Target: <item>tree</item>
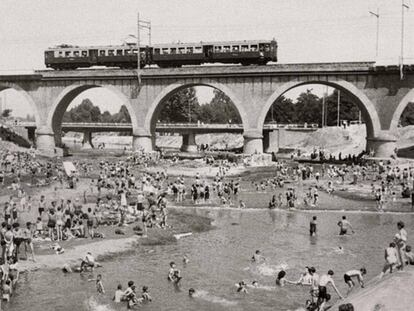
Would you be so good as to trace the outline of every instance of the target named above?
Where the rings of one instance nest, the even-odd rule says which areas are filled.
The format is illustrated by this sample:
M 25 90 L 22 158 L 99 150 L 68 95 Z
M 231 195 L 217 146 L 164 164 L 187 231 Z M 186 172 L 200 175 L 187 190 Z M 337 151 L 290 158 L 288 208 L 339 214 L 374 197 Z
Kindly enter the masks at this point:
M 409 103 L 404 110 L 400 118 L 400 121 L 402 126 L 414 125 L 414 103 Z
M 4 109 L 2 112 L 1 116 L 5 118 L 11 117 L 12 109 Z
M 282 95 L 275 101 L 269 110 L 266 116 L 265 121 L 265 122 L 269 122 L 273 121 L 279 123 L 292 123 L 295 118 L 295 105 L 291 99 L 287 98 Z
M 195 88 L 191 87 L 180 90 L 172 95 L 171 97 L 166 100 L 161 109 L 158 119 L 162 122 L 173 123 L 196 122 L 199 116 L 199 109 L 200 107 L 196 94 Z
M 234 124 L 238 124 L 241 123 L 241 118 L 236 107 L 228 96 L 220 90 L 214 89 L 214 96 L 209 104 L 202 105 L 199 110 L 199 120 L 205 123 L 212 123 L 225 124 L 230 121 Z
M 344 92 L 340 92 L 340 113 L 339 120 L 358 120 L 359 116 L 359 106 Z M 325 112 L 327 113 L 326 118 L 327 122 L 326 125 L 331 126 L 335 126 L 337 123 L 338 99 L 338 90 L 335 89 L 330 95 L 326 97 L 325 105 L 326 109 Z

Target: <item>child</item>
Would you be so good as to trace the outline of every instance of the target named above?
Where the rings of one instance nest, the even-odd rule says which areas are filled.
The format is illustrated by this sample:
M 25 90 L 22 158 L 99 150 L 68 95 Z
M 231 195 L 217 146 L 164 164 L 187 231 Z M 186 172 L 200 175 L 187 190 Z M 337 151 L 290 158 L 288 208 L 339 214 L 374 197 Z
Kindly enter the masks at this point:
M 386 271 L 389 269 L 391 274 L 393 272 L 393 268 L 398 264 L 398 255 L 396 247 L 396 244 L 393 242 L 392 241 L 387 249 L 386 247 L 385 254 L 385 258 L 386 262 L 380 275 L 379 278 L 382 278 Z
M 172 281 L 176 284 L 178 284 L 182 278 L 180 275 L 180 270 L 177 269 L 175 264 L 174 262 L 170 262 L 170 268 L 168 276 L 168 280 L 171 281 Z
M 141 298 L 142 302 L 150 302 L 152 301 L 152 297 L 150 296 L 148 292 L 148 288 L 147 286 L 143 286 L 142 291 L 143 291 L 142 294 Z
M 11 282 L 8 278 L 5 282 L 5 284 L 3 286 L 3 294 L 2 299 L 8 302 L 10 301 L 11 291 L 12 291 L 11 286 Z
M 100 294 L 105 294 L 104 285 L 103 287 L 102 279 L 102 275 L 100 274 L 97 275 L 96 284 L 97 292 Z
M 118 284 L 117 289 L 115 292 L 113 299 L 114 302 L 116 303 L 120 303 L 124 295 L 124 291 L 122 289 L 122 285 L 120 284 Z
M 41 217 L 38 217 L 36 222 L 36 226 L 35 237 L 38 237 L 43 234 L 43 223 Z

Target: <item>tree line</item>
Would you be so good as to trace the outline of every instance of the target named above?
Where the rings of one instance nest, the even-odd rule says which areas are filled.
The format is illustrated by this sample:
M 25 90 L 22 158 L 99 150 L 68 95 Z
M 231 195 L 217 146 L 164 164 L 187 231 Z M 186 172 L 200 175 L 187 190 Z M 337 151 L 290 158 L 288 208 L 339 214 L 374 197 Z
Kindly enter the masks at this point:
M 177 91 L 162 103 L 157 117 L 157 121 L 168 123 L 194 123 L 201 122 L 207 124 L 224 124 L 228 123 L 241 124 L 241 119 L 239 113 L 229 97 L 215 88 L 213 97 L 209 103 L 201 105 L 198 100 L 196 90 L 191 87 Z M 272 106 L 266 115 L 265 122 L 286 123 L 322 123 L 322 111 L 324 107 L 325 125 L 332 126 L 337 125 L 338 99 L 338 90 L 335 90 L 324 99 L 307 90 L 299 95 L 295 101 L 282 95 Z M 65 112 L 62 122 L 92 122 L 115 123 L 130 123 L 131 119 L 127 109 L 123 104 L 118 113 L 112 114 L 107 111 L 103 112 L 88 99 L 84 99 L 81 104 Z M 339 120 L 359 120 L 359 108 L 351 96 L 341 92 L 340 99 Z M 414 105 L 409 104 L 404 111 L 400 119 L 403 126 L 414 124 Z

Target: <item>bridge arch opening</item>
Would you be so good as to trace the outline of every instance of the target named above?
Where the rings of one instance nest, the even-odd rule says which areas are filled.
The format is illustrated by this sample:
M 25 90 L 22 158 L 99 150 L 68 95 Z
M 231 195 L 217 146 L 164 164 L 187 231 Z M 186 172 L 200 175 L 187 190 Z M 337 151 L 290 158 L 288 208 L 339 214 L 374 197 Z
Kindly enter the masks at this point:
M 397 139 L 396 143 L 396 147 L 398 150 L 397 155 L 400 157 L 410 158 L 414 158 L 414 93 L 414 89 L 412 89 L 401 101 L 396 110 L 393 116 L 391 123 L 390 129 L 392 133 L 394 133 Z
M 346 155 L 359 155 L 370 150 L 367 142 L 370 138 L 374 138 L 380 129 L 379 120 L 374 106 L 364 93 L 348 82 L 344 81 L 294 81 L 285 84 L 270 96 L 259 118 L 259 128 L 264 129 L 264 150 L 270 152 L 285 148 L 289 150 L 299 150 L 309 153 L 319 149 L 326 154 L 338 157 L 340 152 L 342 158 Z M 270 128 L 279 128 L 283 128 L 272 132 Z
M 119 90 L 111 86 L 105 86 L 93 84 L 86 85 L 75 85 L 67 87 L 56 99 L 47 120 L 48 127 L 52 129 L 55 137 L 55 145 L 63 148 L 63 146 L 76 149 L 96 147 L 122 149 L 125 147 L 131 147 L 133 129 L 136 128 L 136 121 L 134 117 L 132 106 L 127 97 Z M 111 132 L 111 135 L 104 135 L 105 132 Z M 120 135 L 129 137 L 119 138 Z M 94 143 L 91 142 L 94 135 Z M 112 135 L 116 132 L 117 136 Z
M 26 129 L 27 123 L 39 124 L 41 120 L 40 119 L 37 107 L 29 94 L 19 86 L 15 85 L 12 86 L 0 84 L 0 118 L 1 122 L 0 137 L 4 140 L 9 140 L 21 146 L 28 147 L 34 144 L 35 139 L 34 128 Z
M 200 83 L 196 84 L 179 84 L 171 85 L 164 90 L 153 103 L 147 115 L 145 126 L 151 134 L 153 141 L 153 146 L 164 148 L 172 147 L 191 152 L 204 148 L 223 150 L 228 149 L 241 150 L 243 143 L 243 127 L 246 116 L 239 100 L 232 91 L 223 85 L 212 83 Z M 172 139 L 171 134 L 180 134 L 173 137 Z

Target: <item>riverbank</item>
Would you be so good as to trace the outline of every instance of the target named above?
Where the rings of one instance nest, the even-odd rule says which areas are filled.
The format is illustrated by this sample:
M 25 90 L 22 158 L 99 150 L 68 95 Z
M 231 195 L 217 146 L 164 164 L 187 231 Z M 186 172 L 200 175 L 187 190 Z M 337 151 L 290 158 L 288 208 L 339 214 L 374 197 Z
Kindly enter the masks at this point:
M 367 283 L 365 288 L 360 289 L 356 292 L 352 293 L 349 297 L 344 300 L 340 301 L 333 306 L 331 310 L 336 311 L 341 304 L 350 303 L 353 305 L 355 310 L 366 311 L 364 310 L 383 311 L 387 310 L 394 311 L 407 311 L 413 309 L 414 302 L 414 297 L 412 294 L 412 285 L 414 282 L 414 269 L 411 267 L 407 267 L 404 271 L 400 271 L 387 275 L 382 279 L 375 278 Z
M 146 237 L 136 235 L 132 229 L 135 224 L 127 227 L 106 226 L 101 232 L 114 232 L 120 228 L 125 234 L 99 240 L 85 239 L 73 239 L 69 241 L 62 241 L 58 243 L 66 250 L 63 254 L 57 254 L 49 246 L 55 243 L 50 241 L 36 243 L 37 249 L 41 251 L 39 255 L 38 251 L 35 262 L 27 260 L 23 261 L 19 260 L 19 268 L 24 271 L 35 271 L 41 269 L 61 269 L 65 264 L 74 265 L 79 265 L 81 260 L 85 256 L 87 252 L 91 252 L 98 262 L 109 256 L 112 257 L 134 249 L 139 245 L 148 246 L 162 245 L 170 243 L 174 243 L 178 240 L 174 235 L 186 233 L 198 233 L 207 231 L 212 229 L 211 219 L 201 216 L 188 213 L 181 211 L 171 210 L 169 216 L 169 225 L 167 229 L 155 228 L 149 228 Z

